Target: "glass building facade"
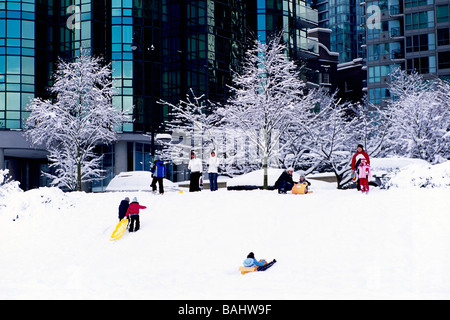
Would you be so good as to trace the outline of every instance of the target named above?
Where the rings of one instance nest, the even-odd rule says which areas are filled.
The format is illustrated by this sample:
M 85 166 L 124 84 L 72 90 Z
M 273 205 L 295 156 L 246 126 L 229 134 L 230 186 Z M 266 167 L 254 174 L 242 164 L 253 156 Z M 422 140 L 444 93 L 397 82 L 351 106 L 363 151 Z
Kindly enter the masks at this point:
M 248 1 L 226 0 L 9 0 L 0 0 L 0 168 L 10 168 L 14 177 L 28 188 L 44 183 L 40 178 L 40 172 L 48 168 L 45 149 L 29 145 L 23 138 L 20 131 L 27 116 L 26 106 L 33 97 L 51 98 L 47 90 L 53 83 L 53 75 L 59 58 L 72 59 L 85 50 L 111 63 L 113 81 L 118 94 L 112 99 L 113 106 L 121 110 L 129 110 L 132 120 L 120 127 L 119 141 L 114 146 L 98 146 L 98 152 L 104 155 L 104 168 L 109 178 L 92 186 L 93 190 L 102 190 L 113 176 L 122 171 L 147 170 L 158 146 L 156 135 L 164 131 L 164 123 L 170 116 L 168 107 L 157 102 L 161 100 L 177 102 L 192 90 L 198 96 L 203 95 L 211 101 L 224 102 L 228 97 L 233 71 L 239 71 L 242 58 L 248 46 L 257 37 L 264 42 L 275 32 L 285 29 L 284 39 L 288 45 L 290 56 L 303 62 L 318 58 L 318 40 L 308 38 L 307 29 L 317 27 L 317 12 L 308 7 L 305 1 L 295 0 L 256 0 Z
M 365 57 L 365 49 L 362 47 L 365 43 L 365 26 L 364 28 L 365 18 L 364 7 L 360 5 L 360 0 L 308 0 L 312 7 L 318 10 L 318 26 L 324 28 L 328 28 L 332 30 L 331 37 L 331 51 L 339 52 L 339 62 L 344 63 L 351 62 L 352 60 Z
M 450 4 L 448 0 L 380 0 L 374 1 L 368 0 L 364 6 L 376 6 L 380 11 L 380 23 L 378 28 L 367 28 L 367 46 L 368 96 L 370 101 L 376 104 L 385 104 L 387 100 L 392 98 L 388 89 L 391 71 L 399 67 L 409 72 L 416 71 L 428 78 L 437 77 L 448 79 L 450 75 L 450 47 L 447 35 L 450 27 L 449 12 Z M 375 13 L 368 12 L 368 18 Z
M 21 129 L 21 120 L 27 117 L 25 107 L 31 98 L 34 98 L 36 77 L 35 76 L 35 48 L 36 44 L 35 33 L 35 1 L 31 0 L 13 1 L 10 0 L 6 1 L 0 1 L 0 129 Z

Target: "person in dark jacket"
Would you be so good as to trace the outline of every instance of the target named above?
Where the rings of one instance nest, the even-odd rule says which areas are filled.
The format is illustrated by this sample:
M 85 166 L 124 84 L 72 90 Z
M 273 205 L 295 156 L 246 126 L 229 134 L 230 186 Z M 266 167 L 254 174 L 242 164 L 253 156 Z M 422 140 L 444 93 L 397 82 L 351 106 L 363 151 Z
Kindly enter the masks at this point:
M 288 168 L 287 170 L 282 173 L 278 179 L 275 184 L 275 188 L 278 189 L 278 193 L 286 193 L 291 190 L 295 183 L 294 183 L 292 175 L 293 175 L 293 168 Z
M 156 160 L 152 168 L 152 177 L 153 177 L 151 185 L 154 194 L 155 192 L 156 194 L 156 184 L 158 183 L 159 188 L 159 192 L 161 195 L 164 194 L 164 189 L 163 182 L 164 176 L 165 178 L 166 171 L 164 163 L 158 158 L 160 157 L 156 157 Z
M 125 199 L 121 201 L 118 211 L 119 211 L 119 216 L 118 214 L 119 221 L 123 219 L 125 216 L 129 206 L 130 199 L 127 196 Z

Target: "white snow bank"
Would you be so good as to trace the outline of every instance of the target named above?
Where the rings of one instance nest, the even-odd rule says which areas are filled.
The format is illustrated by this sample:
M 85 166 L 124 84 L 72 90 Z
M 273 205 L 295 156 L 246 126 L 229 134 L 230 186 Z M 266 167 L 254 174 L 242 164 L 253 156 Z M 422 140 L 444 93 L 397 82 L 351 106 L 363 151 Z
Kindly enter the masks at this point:
M 108 185 L 105 190 L 105 192 L 114 192 L 133 191 L 135 192 L 144 191 L 148 192 L 153 190 L 150 185 L 152 181 L 152 177 L 150 172 L 146 171 L 132 171 L 130 172 L 122 172 L 118 175 L 113 178 Z M 180 189 L 171 181 L 167 179 L 163 179 L 164 191 L 175 191 Z
M 264 171 L 263 169 L 258 170 L 232 178 L 227 181 L 227 187 L 254 186 L 263 187 Z M 285 170 L 283 169 L 277 169 L 270 168 L 268 171 L 268 185 L 274 187 L 275 183 L 280 176 Z M 297 173 L 293 172 L 293 180 L 298 181 L 300 177 Z
M 12 193 L 22 192 L 23 191 L 19 188 L 20 183 L 11 179 L 8 174 L 9 174 L 9 170 L 7 169 L 5 170 L 0 170 L 0 207 L 2 206 L 2 202 L 6 201 L 4 198 L 8 195 Z
M 428 163 L 422 164 L 416 164 L 405 166 L 392 176 L 388 184 L 391 187 L 416 187 L 427 188 L 450 187 L 450 160 L 440 164 L 432 165 Z
M 182 193 L 171 192 L 161 196 L 145 192 L 84 193 L 78 192 L 62 194 L 57 188 L 45 188 L 21 193 L 17 200 L 27 204 L 23 206 L 8 202 L 1 212 L 0 217 L 19 215 L 19 219 L 1 219 L 0 248 L 0 299 L 186 299 L 257 299 L 450 299 L 450 234 L 447 227 L 450 223 L 448 190 L 443 188 L 410 190 L 395 188 L 389 190 L 371 189 L 368 196 L 354 190 L 323 189 L 316 182 L 314 193 L 307 195 L 280 195 L 275 191 L 230 192 L 225 190 L 214 192 Z M 135 197 L 148 208 L 141 211 L 141 229 L 136 233 L 127 233 L 117 242 L 108 241 L 116 225 L 118 204 L 126 196 Z M 277 259 L 277 263 L 265 272 L 241 275 L 238 268 L 251 250 L 258 259 Z
M 371 158 L 371 168 L 374 173 L 378 176 L 382 176 L 383 175 L 391 172 L 396 171 L 410 165 L 428 165 L 427 161 L 420 159 L 405 158 L 395 157 L 389 158 Z
M 0 217 L 16 220 L 25 217 L 39 218 L 43 219 L 48 217 L 47 215 L 50 211 L 55 212 L 65 212 L 69 209 L 74 207 L 74 203 L 70 200 L 70 196 L 62 191 L 58 188 L 54 187 L 50 188 L 44 187 L 43 188 L 35 189 L 26 192 L 18 191 L 16 190 L 8 193 L 4 200 L 3 209 L 0 205 Z

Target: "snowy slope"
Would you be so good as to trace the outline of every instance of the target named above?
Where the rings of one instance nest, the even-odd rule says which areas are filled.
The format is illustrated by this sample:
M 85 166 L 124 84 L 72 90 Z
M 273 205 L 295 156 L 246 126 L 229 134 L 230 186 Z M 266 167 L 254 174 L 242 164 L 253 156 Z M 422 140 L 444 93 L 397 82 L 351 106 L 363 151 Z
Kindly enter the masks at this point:
M 63 193 L 54 188 L 43 188 L 26 192 L 11 192 L 1 200 L 0 221 L 2 228 L 0 235 L 0 299 L 284 299 L 420 299 L 450 298 L 450 210 L 449 188 L 392 188 L 388 190 L 372 189 L 368 197 L 353 190 L 335 190 L 336 184 L 313 181 L 313 195 L 279 195 L 274 191 L 227 191 L 192 193 L 167 192 L 163 197 L 144 192 L 88 194 L 84 193 Z M 133 234 L 126 233 L 118 242 L 110 242 L 109 238 L 117 222 L 117 206 L 125 196 L 136 197 L 149 209 L 141 211 L 141 230 Z M 277 259 L 278 263 L 266 272 L 242 275 L 237 270 L 250 250 L 259 258 Z

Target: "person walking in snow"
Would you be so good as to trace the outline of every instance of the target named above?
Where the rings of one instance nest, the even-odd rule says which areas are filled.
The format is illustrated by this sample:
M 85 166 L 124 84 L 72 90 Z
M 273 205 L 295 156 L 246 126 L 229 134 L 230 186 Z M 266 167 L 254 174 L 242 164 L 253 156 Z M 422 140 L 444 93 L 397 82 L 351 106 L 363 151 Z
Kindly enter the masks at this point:
M 218 177 L 218 168 L 220 164 L 220 162 L 214 151 L 211 151 L 211 156 L 208 162 L 208 170 L 210 185 L 210 190 L 213 191 L 217 191 L 218 189 L 217 181 Z
M 284 194 L 291 190 L 294 185 L 293 177 L 292 177 L 294 169 L 290 167 L 280 175 L 275 184 L 275 189 L 278 189 L 278 193 L 284 193 Z
M 123 219 L 125 216 L 129 206 L 130 200 L 128 197 L 125 197 L 125 199 L 121 201 L 120 205 L 119 206 L 119 210 L 118 208 L 119 213 L 118 215 L 119 221 Z
M 253 252 L 250 252 L 245 260 L 244 259 L 243 266 L 246 267 L 258 267 L 257 271 L 262 271 L 268 268 L 273 265 L 276 261 L 274 258 L 273 261 L 269 263 L 267 263 L 267 261 L 263 259 L 258 261 L 259 260 L 256 260 Z
M 154 158 L 156 159 L 151 171 L 152 173 L 152 181 L 151 185 L 153 193 L 156 193 L 156 185 L 158 182 L 159 192 L 161 195 L 165 193 L 164 192 L 163 180 L 165 176 L 166 172 L 165 166 L 158 156 Z
M 356 170 L 356 175 L 360 185 L 360 189 L 362 193 L 368 193 L 369 191 L 369 180 L 371 176 L 370 166 L 366 160 L 367 159 L 361 159 L 360 163 Z
M 134 197 L 126 213 L 126 218 L 130 217 L 129 230 L 129 232 L 134 232 L 139 230 L 140 228 L 140 224 L 139 215 L 140 209 L 145 209 L 148 207 L 140 205 L 136 197 Z
M 194 192 L 201 191 L 200 186 L 200 180 L 202 173 L 203 168 L 202 167 L 202 160 L 197 158 L 195 152 L 191 151 L 191 160 L 189 161 L 188 168 L 191 172 L 190 177 L 190 185 L 189 190 L 190 192 Z
M 357 152 L 353 155 L 351 164 L 352 174 L 353 175 L 355 175 L 358 167 L 362 159 L 365 159 L 368 165 L 370 166 L 370 158 L 368 154 L 364 150 L 364 148 L 362 144 L 358 144 L 357 148 Z M 356 182 L 357 190 L 360 190 L 360 184 L 358 179 Z

